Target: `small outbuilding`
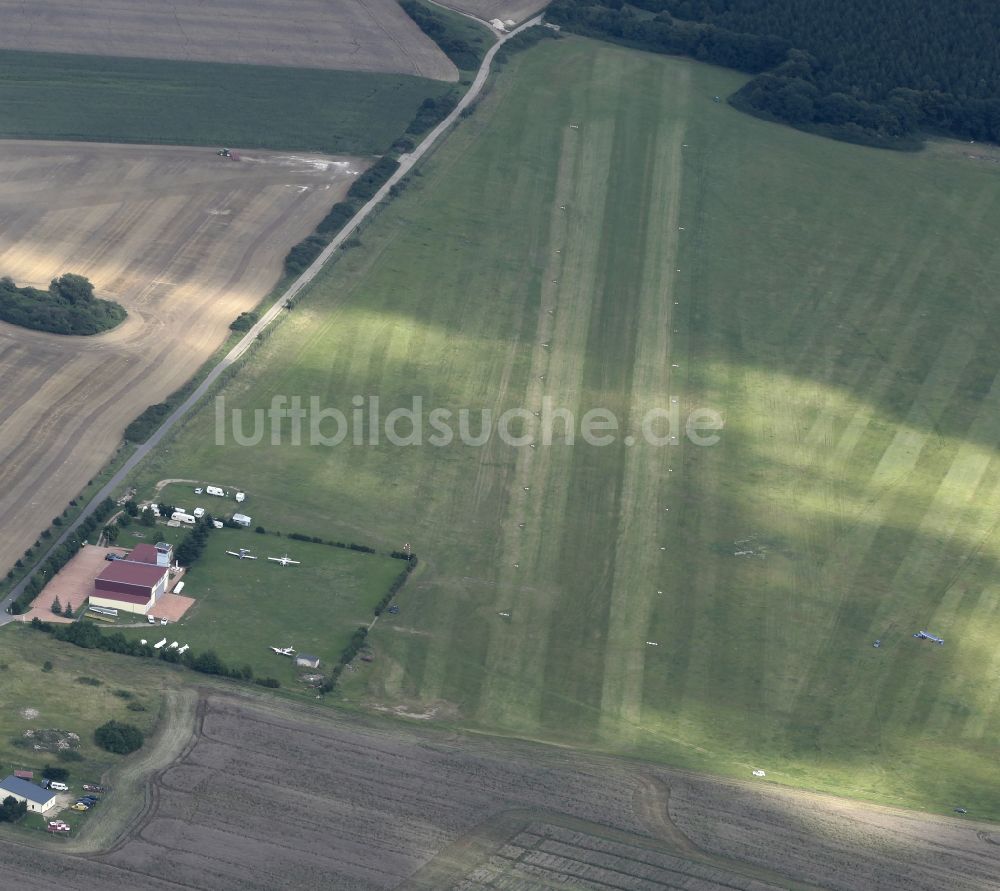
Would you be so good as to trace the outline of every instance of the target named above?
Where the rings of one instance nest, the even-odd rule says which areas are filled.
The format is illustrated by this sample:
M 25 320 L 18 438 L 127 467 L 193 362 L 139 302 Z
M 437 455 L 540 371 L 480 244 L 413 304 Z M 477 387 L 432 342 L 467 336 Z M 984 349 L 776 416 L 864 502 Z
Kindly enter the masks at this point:
M 15 776 L 11 774 L 0 783 L 0 801 L 12 796 L 18 802 L 26 802 L 28 812 L 41 813 L 54 806 L 56 794 L 37 785 Z
M 295 657 L 295 664 L 297 667 L 310 668 L 314 669 L 319 667 L 320 659 L 312 655 L 301 653 Z

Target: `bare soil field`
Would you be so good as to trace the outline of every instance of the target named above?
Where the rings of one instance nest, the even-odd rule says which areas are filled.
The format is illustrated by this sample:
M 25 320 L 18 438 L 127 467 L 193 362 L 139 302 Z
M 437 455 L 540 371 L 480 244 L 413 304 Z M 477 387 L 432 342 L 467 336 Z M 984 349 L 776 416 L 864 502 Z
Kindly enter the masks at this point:
M 129 0 L 102 7 L 76 0 L 39 0 L 28 5 L 14 0 L 0 0 L 0 48 L 19 50 L 294 67 L 401 73 L 448 81 L 458 80 L 457 69 L 428 37 L 423 34 L 394 0 L 340 0 L 336 4 L 315 0 L 178 0 L 167 5 L 146 0 Z
M 0 324 L 0 518 L 0 567 L 5 571 L 112 455 L 128 422 L 183 384 L 224 340 L 235 316 L 256 306 L 278 280 L 288 247 L 305 237 L 345 192 L 364 163 L 351 159 L 257 151 L 243 154 L 238 162 L 224 160 L 208 149 L 41 142 L 2 141 L 0 151 L 0 274 L 44 289 L 52 277 L 69 271 L 90 277 L 99 296 L 117 300 L 129 311 L 129 318 L 114 331 L 95 337 L 64 337 Z
M 505 21 L 511 19 L 519 23 L 529 18 L 541 10 L 546 4 L 545 0 L 449 0 L 442 2 L 435 0 L 438 4 L 466 14 L 472 15 L 486 21 L 497 18 Z
M 145 888 L 183 887 L 213 889 L 332 887 L 340 889 L 458 889 L 570 887 L 592 889 L 817 889 L 1000 889 L 1000 852 L 987 826 L 882 809 L 760 785 L 718 781 L 518 742 L 444 735 L 429 729 L 330 716 L 277 704 L 256 704 L 213 693 L 199 703 L 193 734 L 175 763 L 154 771 L 143 811 L 117 843 L 103 852 L 81 857 L 57 853 L 58 838 L 45 858 L 22 846 L 0 841 L 0 861 L 11 884 L 28 889 Z

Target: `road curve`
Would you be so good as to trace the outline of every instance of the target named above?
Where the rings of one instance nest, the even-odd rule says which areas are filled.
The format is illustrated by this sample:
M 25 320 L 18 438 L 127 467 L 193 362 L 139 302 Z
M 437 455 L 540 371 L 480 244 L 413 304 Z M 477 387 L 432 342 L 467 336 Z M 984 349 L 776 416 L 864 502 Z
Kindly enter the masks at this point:
M 123 465 L 86 506 L 78 518 L 54 541 L 23 578 L 0 603 L 0 626 L 17 619 L 8 613 L 9 606 L 23 591 L 27 583 L 56 547 L 73 537 L 80 524 L 92 514 L 98 504 L 117 490 L 131 472 L 198 403 L 226 370 L 239 360 L 251 345 L 279 316 L 288 301 L 294 298 L 311 283 L 344 243 L 387 196 L 391 188 L 408 174 L 415 164 L 428 154 L 441 137 L 458 119 L 461 113 L 477 99 L 489 75 L 493 58 L 503 44 L 518 33 L 541 22 L 540 14 L 527 20 L 508 33 L 502 35 L 487 52 L 472 84 L 449 115 L 430 132 L 413 151 L 400 157 L 398 169 L 367 203 L 363 205 L 310 266 L 289 286 L 238 343 L 213 367 L 205 378 L 180 406 L 176 408 L 146 442 L 138 447 Z

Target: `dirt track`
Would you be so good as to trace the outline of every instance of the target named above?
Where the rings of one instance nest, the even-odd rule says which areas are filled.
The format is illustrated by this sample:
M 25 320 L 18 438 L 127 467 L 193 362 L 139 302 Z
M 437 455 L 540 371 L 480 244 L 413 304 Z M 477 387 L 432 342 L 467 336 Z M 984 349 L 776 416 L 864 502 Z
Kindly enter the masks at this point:
M 7 49 L 211 62 L 221 62 L 295 67 L 403 73 L 448 81 L 457 81 L 457 70 L 435 44 L 421 32 L 394 0 L 339 0 L 335 4 L 314 0 L 179 0 L 166 4 L 140 0 L 127 0 L 103 6 L 76 0 L 36 0 L 28 5 L 17 0 L 0 0 L 0 47 Z
M 242 311 L 253 308 L 277 280 L 287 248 L 308 234 L 355 178 L 348 171 L 363 169 L 354 160 L 264 152 L 245 153 L 239 163 L 218 158 L 211 149 L 11 141 L 0 142 L 0 274 L 43 288 L 57 274 L 71 271 L 91 277 L 100 296 L 116 299 L 130 311 L 128 320 L 109 334 L 89 338 L 56 336 L 0 323 L 0 373 L 5 384 L 0 397 L 0 569 L 6 570 L 114 452 L 126 424 L 150 404 L 158 401 L 184 383 L 224 340 L 229 323 Z
M 193 714 L 188 703 L 179 703 L 163 749 L 180 755 L 166 768 L 156 755 L 145 768 L 155 772 L 139 818 L 127 813 L 125 834 L 106 852 L 81 859 L 54 854 L 40 858 L 21 846 L 0 841 L 0 857 L 10 881 L 25 889 L 146 888 L 184 887 L 214 889 L 329 887 L 341 889 L 545 888 L 644 889 L 683 887 L 697 891 L 793 889 L 896 889 L 976 891 L 1000 888 L 1000 847 L 991 843 L 986 826 L 877 808 L 758 785 L 723 782 L 537 746 L 476 736 L 475 740 L 267 702 L 210 694 Z

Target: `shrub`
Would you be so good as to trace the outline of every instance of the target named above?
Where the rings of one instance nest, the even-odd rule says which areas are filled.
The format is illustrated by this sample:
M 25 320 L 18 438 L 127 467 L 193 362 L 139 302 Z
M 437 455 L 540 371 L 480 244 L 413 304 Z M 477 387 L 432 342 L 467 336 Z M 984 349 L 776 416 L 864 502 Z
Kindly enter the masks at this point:
M 234 321 L 230 325 L 230 330 L 237 332 L 242 332 L 250 330 L 260 317 L 256 312 L 245 311 L 240 313 Z
M 78 751 L 74 749 L 59 749 L 57 756 L 61 761 L 70 762 L 78 762 L 83 760 L 82 754 Z
M 101 748 L 116 754 L 127 755 L 141 748 L 144 743 L 144 737 L 142 731 L 135 726 L 112 720 L 95 729 L 95 741 Z
M 22 818 L 27 812 L 27 804 L 25 801 L 19 802 L 12 796 L 7 796 L 0 805 L 0 822 L 14 822 Z
M 58 782 L 65 782 L 69 777 L 70 773 L 67 768 L 57 767 L 46 764 L 42 772 L 45 779 Z

